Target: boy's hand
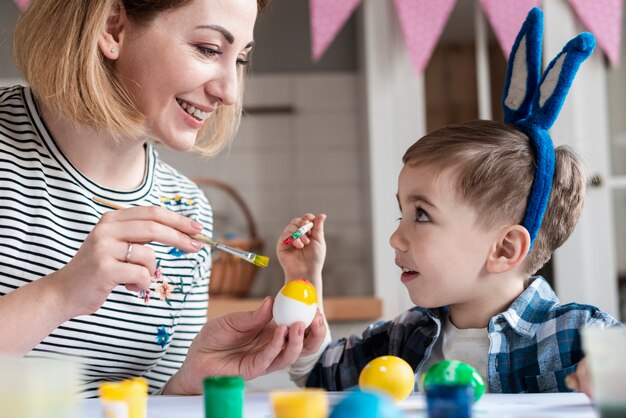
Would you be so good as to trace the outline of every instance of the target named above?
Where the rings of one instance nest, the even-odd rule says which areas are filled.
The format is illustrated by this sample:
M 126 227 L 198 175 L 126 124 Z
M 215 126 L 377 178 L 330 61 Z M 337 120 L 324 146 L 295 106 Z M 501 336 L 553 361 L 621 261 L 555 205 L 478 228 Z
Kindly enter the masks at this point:
M 318 297 L 321 297 L 321 274 L 326 252 L 326 246 L 324 236 L 324 222 L 326 218 L 326 214 L 320 214 L 316 216 L 309 213 L 300 218 L 294 218 L 285 228 L 279 239 L 276 250 L 279 261 L 284 271 L 286 280 L 291 280 L 297 278 L 303 278 L 311 281 L 318 291 Z M 299 228 L 308 222 L 314 222 L 314 227 L 309 232 L 303 235 L 289 244 L 284 244 L 283 241 Z
M 323 300 L 322 269 L 326 253 L 326 246 L 324 236 L 324 222 L 326 218 L 325 214 L 314 215 L 309 213 L 300 218 L 295 218 L 286 226 L 277 243 L 277 256 L 285 274 L 285 281 L 301 278 L 308 280 L 316 287 L 318 310 L 310 326 L 306 329 L 301 356 L 307 356 L 317 353 L 328 331 L 323 312 Z M 313 222 L 314 226 L 308 233 L 304 234 L 289 244 L 282 242 L 289 237 L 299 228 L 308 222 Z
M 575 391 L 584 393 L 590 398 L 592 398 L 591 383 L 591 377 L 588 368 L 586 364 L 586 358 L 583 358 L 578 364 L 575 371 L 571 374 L 566 377 L 565 382 L 566 386 L 570 389 Z

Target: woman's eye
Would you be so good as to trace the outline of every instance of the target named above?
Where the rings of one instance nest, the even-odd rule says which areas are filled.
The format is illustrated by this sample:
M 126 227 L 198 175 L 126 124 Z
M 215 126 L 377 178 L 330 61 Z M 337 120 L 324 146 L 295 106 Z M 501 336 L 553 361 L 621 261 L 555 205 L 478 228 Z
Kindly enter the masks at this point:
M 217 55 L 221 55 L 220 51 L 214 48 L 212 48 L 201 46 L 197 46 L 198 51 L 203 55 L 207 57 L 212 57 Z
M 416 221 L 419 222 L 429 222 L 430 220 L 428 213 L 421 208 L 418 207 L 416 211 Z

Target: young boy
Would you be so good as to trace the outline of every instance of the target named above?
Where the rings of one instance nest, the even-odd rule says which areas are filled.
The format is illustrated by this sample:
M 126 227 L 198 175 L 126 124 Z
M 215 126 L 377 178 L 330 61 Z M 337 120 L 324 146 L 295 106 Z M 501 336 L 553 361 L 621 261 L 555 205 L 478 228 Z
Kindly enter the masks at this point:
M 567 391 L 566 378 L 573 388 L 590 394 L 579 329 L 588 326 L 609 327 L 620 323 L 594 306 L 574 304 L 561 305 L 548 283 L 534 274 L 573 231 L 582 209 L 586 182 L 580 161 L 575 154 L 565 147 L 554 149 L 548 131 L 556 119 L 579 66 L 593 51 L 596 42 L 591 34 L 583 33 L 571 40 L 548 66 L 541 78 L 542 11 L 536 7 L 530 12 L 519 33 L 510 56 L 502 103 L 506 122 L 475 121 L 448 126 L 428 134 L 409 148 L 403 158 L 404 166 L 399 177 L 397 198 L 402 216 L 390 242 L 395 251 L 395 262 L 401 270 L 400 278 L 417 306 L 392 321 L 373 324 L 362 335 L 334 341 L 320 353 L 299 359 L 290 370 L 292 378 L 296 383 L 336 390 L 343 390 L 357 385 L 360 372 L 370 360 L 383 355 L 396 355 L 407 361 L 414 369 L 418 380 L 431 364 L 444 359 L 461 360 L 475 367 L 486 378 L 488 391 L 509 393 Z M 302 271 L 319 272 L 313 280 L 320 287 L 322 256 L 303 259 Z M 312 242 L 314 248 L 323 246 L 323 230 L 314 228 L 311 238 L 297 244 L 300 249 Z M 298 220 L 284 232 L 294 229 L 302 222 Z M 293 268 L 283 265 L 286 273 Z
M 481 120 L 449 126 L 430 133 L 411 146 L 403 157 L 404 166 L 399 176 L 397 197 L 401 213 L 399 224 L 389 241 L 395 250 L 395 261 L 401 271 L 399 276 L 416 306 L 396 319 L 371 325 L 362 335 L 335 340 L 316 358 L 301 359 L 292 369 L 292 378 L 306 385 L 334 390 L 343 390 L 357 385 L 360 372 L 369 361 L 381 355 L 396 355 L 406 360 L 416 372 L 417 381 L 431 364 L 444 359 L 462 360 L 475 367 L 485 377 L 488 391 L 509 393 L 567 391 L 564 378 L 574 370 L 583 357 L 579 332 L 580 327 L 617 325 L 618 321 L 593 306 L 574 304 L 561 305 L 548 283 L 539 276 L 532 276 L 572 232 L 582 210 L 586 181 L 580 161 L 567 147 L 557 147 L 554 181 L 543 223 L 532 246 L 529 232 L 522 224 L 535 172 L 534 152 L 527 134 L 512 124 Z

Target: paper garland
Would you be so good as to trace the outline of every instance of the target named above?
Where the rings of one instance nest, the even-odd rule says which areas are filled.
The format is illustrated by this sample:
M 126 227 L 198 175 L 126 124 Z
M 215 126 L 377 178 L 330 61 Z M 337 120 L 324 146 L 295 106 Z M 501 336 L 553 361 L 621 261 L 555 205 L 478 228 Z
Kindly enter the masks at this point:
M 398 18 L 411 60 L 417 72 L 422 73 L 426 67 L 457 0 L 393 0 Z M 620 59 L 622 0 L 569 0 L 570 6 L 587 30 L 594 34 L 601 49 L 607 56 L 612 66 L 617 66 Z M 311 19 L 312 57 L 315 62 L 320 59 L 337 34 L 362 0 L 309 0 Z M 537 6 L 541 6 L 542 0 L 477 0 L 484 11 L 504 54 L 508 58 L 515 38 L 529 10 Z
M 22 10 L 23 10 L 28 6 L 29 2 L 29 0 L 14 0 L 18 7 Z
M 419 73 L 423 72 L 427 65 L 451 12 L 456 4 L 456 0 L 394 0 L 397 14 L 412 63 Z
M 310 0 L 309 6 L 310 10 L 311 35 L 313 60 L 318 61 L 337 34 L 362 0 Z
M 596 38 L 597 43 L 608 58 L 613 68 L 618 66 L 620 62 L 621 40 L 621 28 L 623 0 L 569 0 L 570 5 L 582 23 Z
M 507 60 L 511 51 L 516 37 L 528 13 L 532 8 L 540 6 L 541 0 L 480 0 L 480 4 L 488 19 L 495 34 L 499 44 Z
M 412 62 L 418 72 L 422 73 L 426 67 L 437 42 L 454 7 L 456 0 L 394 0 L 396 11 Z M 588 31 L 594 34 L 599 46 L 606 55 L 614 68 L 620 64 L 621 39 L 621 25 L 623 5 L 623 0 L 568 0 L 571 7 Z M 309 0 L 311 29 L 312 57 L 314 61 L 318 61 L 351 15 L 363 0 Z M 488 19 L 507 59 L 516 35 L 529 10 L 541 4 L 541 0 L 478 0 Z M 30 0 L 13 0 L 22 11 L 28 6 Z

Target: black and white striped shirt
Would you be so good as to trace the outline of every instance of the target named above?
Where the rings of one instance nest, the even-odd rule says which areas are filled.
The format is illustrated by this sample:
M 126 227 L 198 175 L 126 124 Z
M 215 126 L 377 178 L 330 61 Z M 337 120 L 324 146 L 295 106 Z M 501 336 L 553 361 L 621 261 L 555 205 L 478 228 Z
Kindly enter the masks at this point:
M 212 212 L 204 194 L 192 182 L 159 159 L 157 153 L 149 143 L 146 147 L 147 167 L 143 184 L 134 190 L 122 192 L 102 187 L 80 173 L 68 160 L 57 146 L 39 115 L 30 88 L 15 86 L 0 89 L 0 297 L 59 269 L 70 261 L 103 213 L 111 209 L 95 202 L 90 197 L 95 195 L 125 205 L 162 205 L 196 220 L 205 226 L 204 235 L 212 236 Z M 116 287 L 99 310 L 92 314 L 74 318 L 62 324 L 27 355 L 78 360 L 83 366 L 82 397 L 96 397 L 100 382 L 142 376 L 148 380 L 151 393 L 160 389 L 182 364 L 191 342 L 206 320 L 211 262 L 209 249 L 205 248 L 196 254 L 177 254 L 175 249 L 156 243 L 149 243 L 156 253 L 161 272 L 174 291 L 167 300 L 160 300 L 156 282 L 152 284 L 149 304 L 122 286 Z

